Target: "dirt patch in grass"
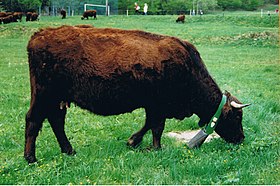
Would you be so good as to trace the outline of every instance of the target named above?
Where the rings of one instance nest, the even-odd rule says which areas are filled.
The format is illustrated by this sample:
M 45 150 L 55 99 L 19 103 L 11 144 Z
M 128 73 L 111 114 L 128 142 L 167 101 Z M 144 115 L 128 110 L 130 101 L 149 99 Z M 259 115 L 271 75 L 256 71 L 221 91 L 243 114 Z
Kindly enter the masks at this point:
M 176 138 L 176 140 L 186 143 L 187 143 L 201 130 L 189 130 L 187 131 L 175 132 L 171 132 L 167 133 L 167 136 L 172 138 Z M 215 138 L 219 138 L 218 134 L 214 133 L 210 135 L 209 135 L 205 141 L 206 143 L 211 141 L 211 140 Z

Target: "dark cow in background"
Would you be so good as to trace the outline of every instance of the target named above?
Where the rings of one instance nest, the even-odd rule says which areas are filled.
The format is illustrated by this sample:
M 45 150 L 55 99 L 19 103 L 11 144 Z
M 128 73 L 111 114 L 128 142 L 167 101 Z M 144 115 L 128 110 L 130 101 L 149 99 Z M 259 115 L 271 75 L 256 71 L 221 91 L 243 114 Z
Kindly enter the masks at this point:
M 96 17 L 97 11 L 95 10 L 88 10 L 84 12 L 82 17 L 81 18 L 83 21 L 85 18 L 89 19 L 89 17 L 94 17 L 94 19 L 98 19 Z
M 6 24 L 11 22 L 11 20 L 7 13 L 5 12 L 0 12 L 0 24 L 3 24 L 1 23 Z
M 8 14 L 4 12 L 0 12 L 0 17 L 6 17 L 7 15 Z
M 15 19 L 20 21 L 21 22 L 22 22 L 22 18 L 23 14 L 22 12 L 15 12 L 14 11 L 13 16 Z
M 39 19 L 39 15 L 37 13 L 33 12 L 27 12 L 26 15 L 26 22 L 31 21 L 38 21 Z
M 26 22 L 31 21 L 32 12 L 27 12 L 26 15 Z
M 6 17 L 6 13 L 4 12 L 0 12 L 0 24 L 4 23 L 3 22 L 3 17 Z
M 179 18 L 176 19 L 176 22 L 180 22 L 184 23 L 185 21 L 185 15 L 181 15 L 177 17 Z
M 15 13 L 9 12 L 0 12 L 0 24 L 2 21 L 5 25 L 6 24 L 13 22 L 17 22 L 17 20 L 21 21 L 22 19 L 22 17 L 23 13 L 19 12 L 13 12 Z
M 13 16 L 11 15 L 5 17 L 1 17 L 3 24 L 7 24 L 13 22 L 14 22 Z
M 32 21 L 39 21 L 39 15 L 36 13 L 32 13 L 31 20 Z
M 90 26 L 63 26 L 58 28 L 50 28 L 42 29 L 33 35 L 27 47 L 29 60 L 31 91 L 31 99 L 30 108 L 26 116 L 25 143 L 24 157 L 30 163 L 35 162 L 35 142 L 44 120 L 48 120 L 59 143 L 62 152 L 70 155 L 75 153 L 64 131 L 65 117 L 68 107 L 73 103 L 96 114 L 105 116 L 131 112 L 138 108 L 144 108 L 146 113 L 146 121 L 144 127 L 130 137 L 127 144 L 133 147 L 138 145 L 147 131 L 152 130 L 153 140 L 153 145 L 156 149 L 161 147 L 161 138 L 167 118 L 176 118 L 181 120 L 196 114 L 200 119 L 200 124 L 206 124 L 215 113 L 221 101 L 223 94 L 218 86 L 208 72 L 197 50 L 192 44 L 174 37 L 158 35 L 136 30 L 123 30 L 107 28 L 94 28 Z M 226 102 L 224 106 L 215 131 L 228 142 L 239 143 L 243 141 L 244 137 L 242 125 L 242 108 L 246 106 L 241 104 L 234 96 L 226 92 Z
M 61 9 L 60 14 L 62 15 L 62 19 L 65 19 L 66 17 L 66 11 L 63 9 Z

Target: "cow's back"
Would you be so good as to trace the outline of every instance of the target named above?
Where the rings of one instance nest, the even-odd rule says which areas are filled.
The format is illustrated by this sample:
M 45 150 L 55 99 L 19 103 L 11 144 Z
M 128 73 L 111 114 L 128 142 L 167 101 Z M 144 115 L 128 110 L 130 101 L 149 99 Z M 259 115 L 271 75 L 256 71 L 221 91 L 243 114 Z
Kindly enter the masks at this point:
M 79 69 L 84 66 L 87 70 L 91 70 L 95 73 L 101 76 L 107 76 L 119 70 L 124 71 L 130 71 L 134 68 L 147 68 L 161 71 L 165 62 L 183 63 L 188 56 L 187 52 L 183 46 L 179 44 L 178 39 L 170 37 L 153 34 L 141 31 L 131 31 L 115 29 L 100 29 L 85 25 L 76 27 L 66 26 L 58 28 L 52 28 L 44 29 L 34 34 L 28 46 L 29 51 L 35 51 L 36 54 L 47 57 L 45 63 L 49 63 L 49 55 L 42 55 L 42 52 L 51 54 L 52 58 L 57 62 L 64 65 L 65 64 L 75 67 L 80 67 L 74 69 Z M 39 49 L 41 53 L 36 53 Z

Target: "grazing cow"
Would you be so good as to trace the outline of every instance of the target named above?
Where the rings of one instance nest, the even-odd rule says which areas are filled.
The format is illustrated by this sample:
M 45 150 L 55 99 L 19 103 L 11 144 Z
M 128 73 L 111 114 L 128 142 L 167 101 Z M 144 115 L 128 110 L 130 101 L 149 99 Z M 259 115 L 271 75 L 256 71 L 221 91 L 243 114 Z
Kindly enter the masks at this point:
M 7 15 L 8 14 L 4 12 L 0 12 L 0 17 L 6 17 Z
M 21 22 L 22 22 L 22 18 L 23 14 L 22 12 L 14 12 L 13 15 L 14 19 L 19 20 Z
M 14 20 L 14 19 L 12 15 L 8 15 L 10 16 L 2 17 L 1 17 L 3 24 L 7 24 L 15 21 Z
M 32 13 L 31 17 L 31 21 L 38 21 L 39 19 L 39 15 L 36 13 Z
M 0 12 L 0 20 L 1 18 L 0 25 L 2 21 L 4 24 L 5 24 L 13 22 L 17 22 L 17 19 L 21 19 L 19 18 L 19 14 L 17 14 L 10 12 Z
M 65 19 L 66 17 L 66 11 L 63 9 L 61 9 L 60 14 L 62 15 L 62 19 Z
M 104 28 L 96 28 L 89 26 L 62 26 L 58 28 L 50 28 L 42 29 L 33 35 L 27 47 L 29 60 L 31 91 L 31 101 L 29 110 L 26 115 L 25 144 L 24 157 L 30 163 L 35 162 L 35 142 L 44 120 L 48 120 L 57 139 L 62 152 L 70 155 L 75 153 L 64 131 L 65 117 L 68 107 L 73 103 L 96 114 L 105 116 L 131 112 L 138 108 L 144 108 L 146 113 L 146 121 L 144 127 L 130 137 L 127 144 L 133 147 L 138 145 L 147 131 L 151 129 L 153 137 L 153 145 L 156 149 L 161 147 L 160 142 L 166 119 L 171 118 L 183 119 L 195 114 L 200 118 L 200 125 L 208 123 L 220 104 L 221 100 L 226 100 L 215 131 L 228 142 L 239 143 L 243 141 L 244 137 L 242 126 L 242 108 L 246 106 L 241 104 L 237 99 L 227 92 L 223 95 L 220 89 L 208 72 L 196 48 L 191 44 L 178 38 L 153 34 L 142 31 Z
M 178 17 L 176 21 L 176 22 L 180 22 L 184 23 L 185 21 L 185 15 L 182 15 L 178 16 Z
M 0 23 L 1 25 L 3 21 L 2 18 L 7 16 L 5 12 L 0 12 Z
M 26 15 L 26 22 L 31 21 L 32 12 L 27 12 Z
M 26 15 L 26 22 L 31 21 L 38 21 L 39 19 L 39 15 L 36 13 L 31 12 L 27 12 Z
M 96 10 L 88 10 L 84 12 L 82 17 L 81 18 L 83 21 L 85 18 L 89 19 L 89 17 L 94 17 L 94 19 L 97 19 L 96 16 L 97 13 Z

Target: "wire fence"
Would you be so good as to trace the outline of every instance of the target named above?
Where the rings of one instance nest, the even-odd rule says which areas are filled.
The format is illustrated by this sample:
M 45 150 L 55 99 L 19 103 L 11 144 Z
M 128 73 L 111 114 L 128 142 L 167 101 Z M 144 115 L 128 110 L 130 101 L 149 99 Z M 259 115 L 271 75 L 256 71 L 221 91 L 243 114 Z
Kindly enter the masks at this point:
M 225 16 L 231 14 L 229 15 L 242 16 L 248 16 L 252 15 L 267 16 L 279 15 L 278 9 L 274 11 L 263 9 L 262 9 L 258 11 L 232 11 L 210 10 L 205 11 L 201 10 L 196 10 L 198 9 L 192 10 L 193 9 L 187 10 L 182 10 L 166 9 L 164 10 L 158 10 L 156 11 L 152 10 L 148 10 L 147 16 L 148 15 L 181 15 L 181 14 L 193 16 L 213 15 L 221 15 Z M 53 6 L 48 6 L 50 7 L 45 7 L 41 8 L 41 6 L 38 10 L 39 14 L 45 16 L 60 16 L 60 11 L 62 8 L 66 10 L 68 16 L 82 15 L 84 12 L 84 6 L 80 6 L 79 8 L 73 8 L 69 6 L 65 7 Z M 116 7 L 111 7 L 110 5 L 110 15 L 128 15 L 126 16 L 135 15 L 145 15 L 143 11 L 136 12 L 134 9 L 119 9 Z M 106 15 L 106 8 L 102 7 L 94 6 L 88 6 L 87 9 L 94 9 L 97 11 L 97 15 Z

